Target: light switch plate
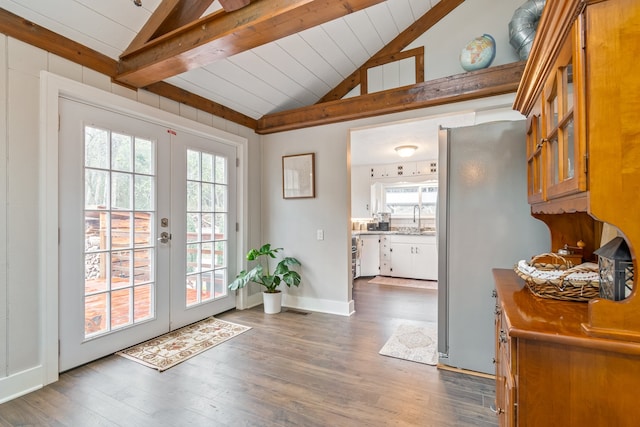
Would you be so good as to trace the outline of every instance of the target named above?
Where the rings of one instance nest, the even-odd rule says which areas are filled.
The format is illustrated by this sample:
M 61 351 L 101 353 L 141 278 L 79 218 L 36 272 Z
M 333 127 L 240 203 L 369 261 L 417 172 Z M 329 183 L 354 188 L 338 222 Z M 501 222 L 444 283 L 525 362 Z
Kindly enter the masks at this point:
M 324 231 L 322 229 L 318 229 L 317 232 L 317 240 L 324 240 Z

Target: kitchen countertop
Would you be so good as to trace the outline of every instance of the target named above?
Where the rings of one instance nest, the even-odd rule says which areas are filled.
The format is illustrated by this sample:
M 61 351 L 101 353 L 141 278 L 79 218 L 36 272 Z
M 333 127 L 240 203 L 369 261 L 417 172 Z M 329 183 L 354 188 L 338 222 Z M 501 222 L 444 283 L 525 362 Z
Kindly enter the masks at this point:
M 421 231 L 420 233 L 408 231 L 392 230 L 388 231 L 374 230 L 353 230 L 352 235 L 398 235 L 421 236 L 436 236 L 436 230 L 431 230 Z

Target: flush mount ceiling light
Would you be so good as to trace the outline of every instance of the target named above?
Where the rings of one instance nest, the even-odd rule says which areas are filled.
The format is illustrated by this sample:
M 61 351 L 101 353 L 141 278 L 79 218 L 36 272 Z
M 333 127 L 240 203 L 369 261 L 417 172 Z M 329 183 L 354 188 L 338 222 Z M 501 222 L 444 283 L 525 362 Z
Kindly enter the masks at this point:
M 412 156 L 417 149 L 418 147 L 414 145 L 405 145 L 401 146 L 395 147 L 395 150 L 400 157 L 408 157 Z

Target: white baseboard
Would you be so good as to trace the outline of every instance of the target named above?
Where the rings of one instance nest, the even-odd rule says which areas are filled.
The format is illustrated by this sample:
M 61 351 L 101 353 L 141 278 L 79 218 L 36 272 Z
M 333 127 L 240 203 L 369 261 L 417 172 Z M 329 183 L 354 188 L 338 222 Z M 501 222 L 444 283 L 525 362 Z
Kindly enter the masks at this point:
M 39 389 L 43 387 L 43 368 L 41 365 L 0 379 L 0 404 L 11 400 Z
M 341 302 L 330 300 L 324 300 L 313 298 L 307 298 L 284 294 L 282 303 L 283 307 L 293 308 L 303 310 L 346 316 L 353 314 L 353 301 L 349 302 Z
M 285 307 L 294 309 L 346 316 L 350 316 L 355 312 L 354 301 L 346 302 L 340 302 L 329 300 L 323 300 L 312 298 L 297 297 L 284 293 L 283 294 L 282 306 Z M 263 303 L 262 296 L 262 292 L 254 294 L 247 297 L 247 308 L 251 308 Z

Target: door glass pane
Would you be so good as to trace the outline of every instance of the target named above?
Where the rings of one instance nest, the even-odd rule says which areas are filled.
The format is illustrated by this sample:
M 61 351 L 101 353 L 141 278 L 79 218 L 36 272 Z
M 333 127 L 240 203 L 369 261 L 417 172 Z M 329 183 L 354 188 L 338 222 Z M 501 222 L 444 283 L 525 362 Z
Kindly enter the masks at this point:
M 187 264 L 186 293 L 186 305 L 190 306 L 228 295 L 226 287 L 218 289 L 217 277 L 226 277 L 227 262 L 228 212 L 227 158 L 203 151 L 187 150 L 187 213 L 186 260 Z
M 565 140 L 566 163 L 565 168 L 565 179 L 572 179 L 575 175 L 575 154 L 574 131 L 573 120 L 569 120 L 564 127 L 562 132 Z
M 556 185 L 559 181 L 559 150 L 557 137 L 554 137 L 549 140 L 550 150 L 550 164 L 551 182 Z
M 566 76 L 566 108 L 564 112 L 565 115 L 573 109 L 574 103 L 574 94 L 573 71 L 573 65 L 571 61 L 565 69 L 564 72 Z
M 548 126 L 548 132 L 554 131 L 552 130 L 557 127 L 558 123 L 558 107 L 557 86 L 557 82 L 554 83 L 552 90 L 547 100 L 547 106 L 548 112 L 547 116 L 549 121 Z
M 84 134 L 85 160 L 84 222 L 85 310 L 85 339 L 102 334 L 155 316 L 154 250 L 155 192 L 154 158 L 155 142 L 86 125 Z

